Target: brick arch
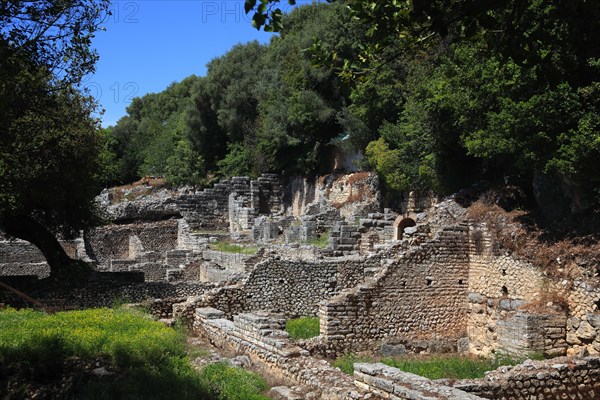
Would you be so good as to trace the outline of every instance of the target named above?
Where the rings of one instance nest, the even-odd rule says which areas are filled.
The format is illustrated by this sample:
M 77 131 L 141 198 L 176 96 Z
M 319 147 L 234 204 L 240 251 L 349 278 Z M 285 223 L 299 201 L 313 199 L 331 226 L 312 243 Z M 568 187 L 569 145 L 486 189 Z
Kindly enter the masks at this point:
M 410 217 L 399 216 L 395 221 L 394 224 L 395 229 L 394 234 L 394 239 L 399 240 L 401 240 L 403 234 L 404 228 L 416 226 L 416 223 L 414 219 Z

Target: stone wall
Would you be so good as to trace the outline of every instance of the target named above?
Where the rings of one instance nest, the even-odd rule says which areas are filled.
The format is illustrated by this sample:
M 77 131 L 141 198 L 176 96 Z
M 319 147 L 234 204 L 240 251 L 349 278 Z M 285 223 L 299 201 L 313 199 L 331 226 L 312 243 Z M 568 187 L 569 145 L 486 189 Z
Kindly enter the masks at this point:
M 207 295 L 206 304 L 212 307 L 220 309 L 230 316 L 237 313 L 260 310 L 268 310 L 281 313 L 287 317 L 317 315 L 320 301 L 330 298 L 344 289 L 350 288 L 355 286 L 364 279 L 365 269 L 372 265 L 375 261 L 352 259 L 305 261 L 294 261 L 271 258 L 256 265 L 244 281 L 236 285 L 220 288 Z
M 565 355 L 567 350 L 566 335 L 566 313 L 559 309 L 548 307 L 532 312 L 519 309 L 527 303 L 521 300 L 512 300 L 508 298 L 488 298 L 480 294 L 471 292 L 468 296 L 469 303 L 468 318 L 469 349 L 472 354 L 487 355 L 500 351 L 517 357 L 521 357 L 530 353 L 540 352 L 549 357 Z
M 459 389 L 489 399 L 500 399 L 523 400 L 535 399 L 544 400 L 575 399 L 594 399 L 600 397 L 600 358 L 594 357 L 582 358 L 568 358 L 564 357 L 543 361 L 529 361 L 514 367 L 502 367 L 495 371 L 486 374 L 486 377 L 480 380 L 454 382 L 454 386 Z
M 423 377 L 394 368 L 381 363 L 372 364 L 362 363 L 356 363 L 354 366 L 354 377 L 356 385 L 362 388 L 367 392 L 379 395 L 387 399 L 394 400 L 406 399 L 413 400 L 482 400 L 482 397 L 467 393 L 461 390 L 440 384 Z
M 486 224 L 471 224 L 469 228 L 469 234 L 473 247 L 470 257 L 469 288 L 470 292 L 478 293 L 489 298 L 499 298 L 504 297 L 526 301 L 531 301 L 540 297 L 540 292 L 544 286 L 544 277 L 540 271 L 533 267 L 530 263 L 521 261 L 506 255 L 496 255 L 493 251 L 492 237 Z
M 299 398 L 340 400 L 353 399 L 367 399 L 378 400 L 382 397 L 368 394 L 355 386 L 352 377 L 345 375 L 339 369 L 331 367 L 325 360 L 317 360 L 308 356 L 307 352 L 296 346 L 287 338 L 287 334 L 283 329 L 286 321 L 280 316 L 261 312 L 236 315 L 233 321 L 226 319 L 222 311 L 211 308 L 199 308 L 196 313 L 194 332 L 206 338 L 217 347 L 237 353 L 246 354 L 258 369 L 273 380 L 293 385 L 299 385 L 303 392 Z
M 122 225 L 107 225 L 93 229 L 86 234 L 86 238 L 88 254 L 92 259 L 104 264 L 108 264 L 110 260 L 121 259 L 130 259 L 138 257 L 141 253 L 150 251 L 165 252 L 177 248 L 178 242 L 178 222 L 174 220 Z
M 593 355 L 600 355 L 600 289 L 581 281 L 576 281 L 568 292 L 568 299 L 570 314 L 566 325 L 567 333 L 567 341 L 569 345 L 568 354 L 571 355 L 578 354 L 582 351 L 586 351 Z
M 19 239 L 9 238 L 0 232 L 0 276 L 27 275 L 34 275 L 41 279 L 50 276 L 50 268 L 40 250 L 34 245 L 26 241 Z M 75 256 L 77 252 L 77 243 L 61 240 L 59 242 L 69 256 Z
M 229 230 L 230 226 L 249 226 L 255 216 L 259 214 L 276 214 L 281 213 L 281 205 L 282 189 L 279 175 L 273 174 L 263 174 L 256 180 L 251 180 L 246 177 L 236 177 L 216 183 L 212 188 L 207 188 L 200 192 L 180 196 L 176 201 L 181 214 L 189 224 L 192 230 Z M 230 197 L 233 193 L 233 208 L 241 213 L 233 213 L 231 221 L 229 211 Z M 242 214 L 242 208 L 248 208 Z M 249 215 L 247 210 L 253 210 Z M 242 221 L 243 216 L 246 220 Z
M 528 262 L 522 261 L 506 255 L 497 255 L 493 250 L 492 236 L 486 224 L 471 224 L 469 232 L 470 239 L 473 244 L 470 257 L 468 308 L 469 342 L 469 351 L 474 354 L 488 355 L 499 350 L 518 356 L 532 352 L 541 352 L 548 356 L 556 356 L 565 355 L 567 350 L 566 335 L 566 313 L 556 305 L 540 303 L 542 292 L 546 295 L 554 290 L 552 283 L 547 280 L 541 272 Z M 529 307 L 535 303 L 536 307 Z
M 86 284 L 79 287 L 51 288 L 40 288 L 37 284 L 30 287 L 16 287 L 36 299 L 62 299 L 65 305 L 77 308 L 112 307 L 116 302 L 137 303 L 150 299 L 183 298 L 190 296 L 200 296 L 215 286 L 211 284 L 195 283 L 179 283 L 175 284 L 165 283 L 119 283 L 118 274 L 107 274 L 111 277 Z M 29 306 L 23 300 L 6 291 L 0 291 L 0 302 L 17 307 L 24 307 Z
M 383 258 L 384 268 L 369 281 L 354 288 L 345 291 L 320 304 L 321 337 L 327 353 L 333 355 L 339 352 L 372 349 L 376 343 L 401 343 L 418 341 L 431 343 L 437 349 L 456 350 L 458 340 L 467 336 L 467 298 L 469 257 L 469 244 L 466 226 L 455 226 L 441 231 L 435 239 L 401 254 L 388 254 L 389 258 Z

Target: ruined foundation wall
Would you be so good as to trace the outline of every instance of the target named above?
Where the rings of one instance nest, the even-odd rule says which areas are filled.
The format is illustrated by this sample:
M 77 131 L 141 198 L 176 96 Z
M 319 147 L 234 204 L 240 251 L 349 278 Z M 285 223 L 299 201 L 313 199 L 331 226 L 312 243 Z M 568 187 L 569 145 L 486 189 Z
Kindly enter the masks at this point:
M 549 355 L 565 355 L 564 329 L 565 316 L 555 312 L 550 315 L 533 315 L 518 310 L 522 305 L 540 298 L 540 294 L 546 285 L 543 275 L 529 263 L 515 259 L 507 255 L 498 255 L 494 253 L 492 236 L 486 224 L 470 224 L 469 234 L 472 244 L 470 257 L 468 306 L 468 319 L 469 349 L 472 354 L 488 355 L 500 349 L 516 356 L 522 356 L 528 352 L 548 350 Z M 553 347 L 560 347 L 559 352 L 553 353 Z
M 237 207 L 246 207 L 255 211 L 259 214 L 276 214 L 281 212 L 282 188 L 279 175 L 275 174 L 264 174 L 254 181 L 247 177 L 234 177 L 228 180 L 223 180 L 217 183 L 212 187 L 196 193 L 183 195 L 176 200 L 179 211 L 189 224 L 192 230 L 219 231 L 228 231 L 230 227 L 230 217 L 229 213 L 230 195 L 234 194 L 234 198 L 240 199 L 241 203 L 237 203 Z
M 483 398 L 465 392 L 461 390 L 440 384 L 423 377 L 394 368 L 381 363 L 370 364 L 364 363 L 356 363 L 354 366 L 354 378 L 357 386 L 362 388 L 367 392 L 379 395 L 386 399 L 395 400 L 430 400 L 434 399 L 439 400 L 483 400 Z
M 71 287 L 48 289 L 40 289 L 36 283 L 30 287 L 17 285 L 16 287 L 35 299 L 64 299 L 64 305 L 79 308 L 112 307 L 116 302 L 137 303 L 150 299 L 183 298 L 190 296 L 199 296 L 212 289 L 215 285 L 199 283 L 179 283 L 175 284 L 152 282 L 139 283 L 119 282 L 119 273 L 102 273 L 110 276 L 97 282 L 91 282 L 82 287 Z M 25 307 L 30 306 L 12 293 L 0 291 L 0 302 L 17 307 Z
M 364 269 L 376 261 L 371 262 L 363 260 L 320 261 L 310 262 L 269 259 L 256 265 L 246 280 L 241 284 L 218 289 L 206 303 L 212 307 L 222 310 L 229 316 L 242 312 L 261 310 L 268 310 L 281 313 L 287 317 L 317 315 L 319 302 L 335 295 L 341 290 L 355 286 L 364 279 Z
M 233 321 L 225 319 L 225 315 L 222 311 L 211 308 L 199 308 L 196 313 L 193 331 L 197 334 L 204 337 L 217 347 L 238 353 L 246 354 L 262 372 L 277 381 L 293 385 L 300 385 L 304 392 L 308 392 L 304 398 L 338 400 L 364 399 L 381 400 L 380 396 L 372 395 L 365 397 L 366 393 L 355 387 L 352 377 L 331 366 L 326 361 L 313 358 L 289 340 L 284 330 L 285 320 L 279 316 L 268 313 L 248 313 L 235 316 Z
M 153 222 L 123 225 L 109 225 L 96 228 L 90 231 L 86 236 L 88 248 L 89 256 L 101 263 L 108 263 L 112 260 L 116 260 L 135 258 L 139 252 L 148 251 L 165 252 L 176 248 L 178 244 L 178 225 L 177 220 L 169 220 L 167 221 Z
M 322 341 L 329 353 L 370 349 L 378 342 L 401 343 L 420 341 L 434 342 L 451 350 L 456 348 L 458 340 L 466 336 L 468 260 L 469 246 L 466 226 L 456 226 L 444 230 L 433 240 L 408 251 L 398 258 L 388 261 L 388 265 L 370 281 L 352 289 L 345 291 L 321 304 L 320 311 Z
M 592 357 L 580 359 L 576 358 L 572 359 L 564 357 L 550 360 L 529 362 L 513 367 L 503 367 L 486 375 L 484 379 L 478 380 L 457 382 L 454 386 L 464 391 L 489 399 L 505 399 L 524 400 L 533 399 L 548 400 L 571 399 L 594 399 L 600 397 L 600 358 Z
M 0 230 L 0 276 L 34 275 L 41 279 L 50 276 L 50 268 L 46 261 L 45 257 L 37 247 L 31 243 L 20 239 L 8 238 Z M 58 240 L 69 256 L 74 257 L 77 255 L 77 244 L 72 241 Z

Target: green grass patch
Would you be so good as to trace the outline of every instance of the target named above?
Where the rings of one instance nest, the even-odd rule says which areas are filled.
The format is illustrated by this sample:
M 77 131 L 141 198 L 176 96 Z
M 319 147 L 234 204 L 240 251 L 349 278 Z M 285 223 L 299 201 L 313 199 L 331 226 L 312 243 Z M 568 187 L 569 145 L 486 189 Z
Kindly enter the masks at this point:
M 295 340 L 298 339 L 306 339 L 314 337 L 319 336 L 320 332 L 320 322 L 318 317 L 300 317 L 302 318 L 291 319 L 286 322 L 286 330 L 291 338 Z
M 517 359 L 506 356 L 492 358 L 474 357 L 456 355 L 451 356 L 437 356 L 424 358 L 418 357 L 392 358 L 388 358 L 381 360 L 384 364 L 431 379 L 472 379 L 483 378 L 486 371 L 494 370 L 504 365 L 515 365 L 524 361 L 524 359 Z
M 201 380 L 206 387 L 210 388 L 211 393 L 216 393 L 218 400 L 268 400 L 268 398 L 259 393 L 266 391 L 268 386 L 265 380 L 257 374 L 238 368 L 233 367 L 221 362 L 208 365 L 200 373 Z
M 193 368 L 186 347 L 186 337 L 183 329 L 174 329 L 151 319 L 140 311 L 124 309 L 93 309 L 63 312 L 50 315 L 35 311 L 7 309 L 0 311 L 0 371 L 11 371 L 11 365 L 19 365 L 19 370 L 24 371 L 41 366 L 47 371 L 60 370 L 65 359 L 72 357 L 93 360 L 103 359 L 115 369 L 116 373 L 112 375 L 84 379 L 68 395 L 72 398 L 87 400 L 131 399 L 166 400 L 175 398 L 184 400 L 201 399 L 211 400 L 264 399 L 259 393 L 267 389 L 266 383 L 258 375 L 227 365 L 207 368 L 200 373 Z M 8 377 L 0 378 L 0 399 L 5 391 Z M 234 394 L 233 387 L 240 388 L 241 397 Z
M 317 238 L 316 239 L 308 240 L 306 243 L 313 246 L 320 248 L 325 248 L 327 247 L 329 243 L 330 231 L 328 230 L 323 233 Z
M 8 362 L 26 359 L 51 360 L 59 354 L 63 357 L 76 356 L 86 357 L 109 356 L 115 365 L 142 365 L 155 362 L 169 356 L 182 356 L 186 353 L 182 334 L 133 310 L 115 309 L 94 309 L 64 312 L 48 315 L 37 311 L 8 309 L 0 312 L 0 361 Z
M 464 355 L 429 355 L 427 356 L 410 356 L 390 358 L 384 358 L 379 361 L 395 368 L 431 379 L 474 379 L 483 378 L 486 371 L 491 371 L 505 365 L 516 365 L 523 362 L 525 358 L 513 358 L 508 356 L 502 355 L 492 358 L 475 357 Z M 339 368 L 344 372 L 348 374 L 352 374 L 354 370 L 353 363 L 370 362 L 377 362 L 376 359 L 369 357 L 363 357 L 352 354 L 347 354 L 335 360 L 332 365 Z M 532 354 L 529 358 L 539 358 L 540 357 Z
M 349 353 L 341 356 L 332 362 L 332 366 L 339 368 L 343 372 L 349 375 L 352 375 L 354 371 L 353 363 L 368 363 L 377 362 L 371 357 L 363 356 L 359 356 L 353 353 Z
M 210 247 L 212 250 L 224 252 L 252 255 L 257 253 L 258 248 L 254 246 L 242 246 L 223 241 L 218 241 L 211 244 Z

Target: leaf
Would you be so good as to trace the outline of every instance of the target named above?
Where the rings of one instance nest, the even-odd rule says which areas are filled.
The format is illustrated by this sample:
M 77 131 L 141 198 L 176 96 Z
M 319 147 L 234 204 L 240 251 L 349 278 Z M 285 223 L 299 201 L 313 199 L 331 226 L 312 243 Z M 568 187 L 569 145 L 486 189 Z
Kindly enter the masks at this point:
M 256 0 L 246 0 L 244 5 L 245 13 L 247 14 L 254 8 L 256 4 Z

